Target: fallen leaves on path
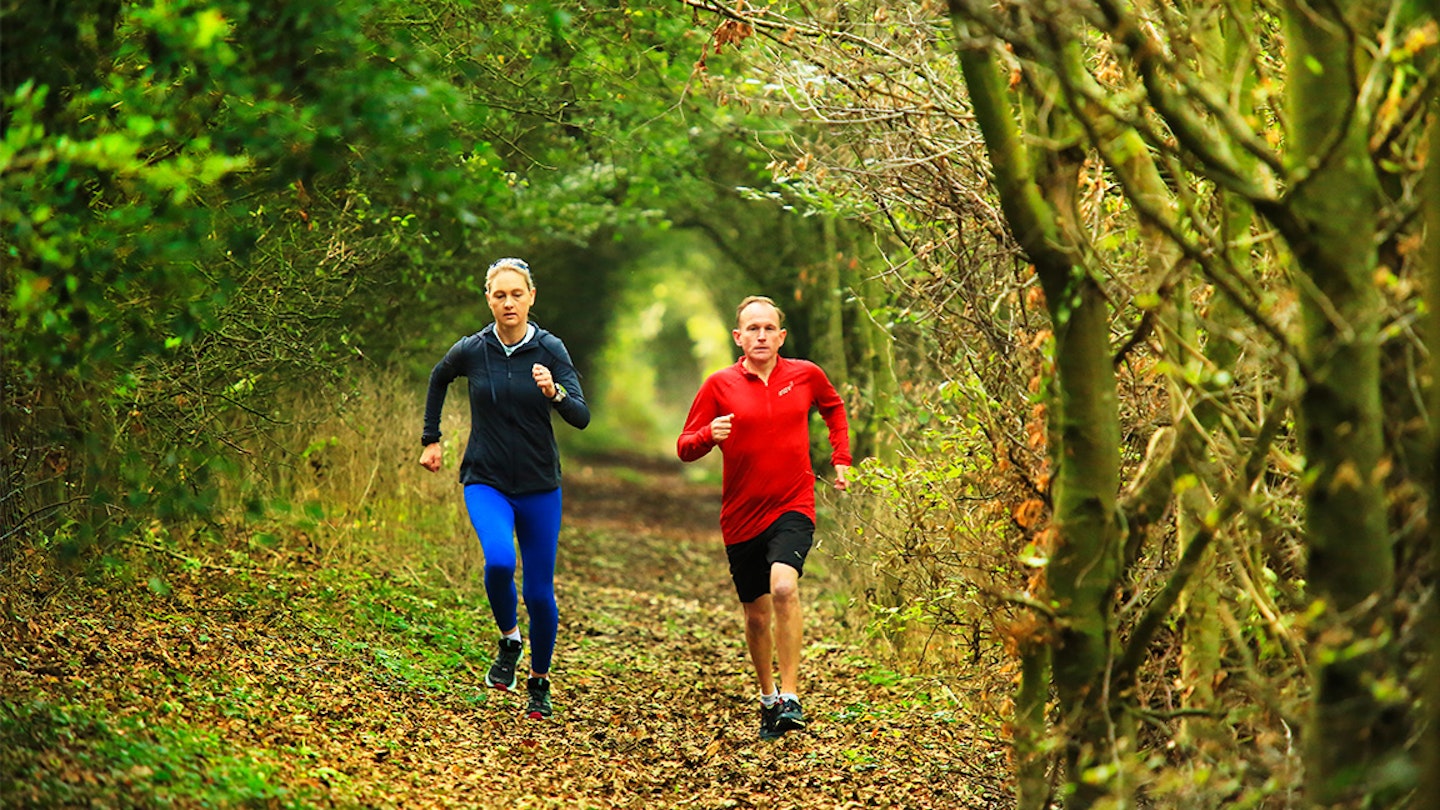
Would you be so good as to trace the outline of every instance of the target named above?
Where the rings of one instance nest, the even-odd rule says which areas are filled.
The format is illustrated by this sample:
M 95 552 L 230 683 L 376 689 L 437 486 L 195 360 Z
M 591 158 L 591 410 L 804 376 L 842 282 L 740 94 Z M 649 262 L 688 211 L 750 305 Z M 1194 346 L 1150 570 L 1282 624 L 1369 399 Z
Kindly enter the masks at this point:
M 174 593 L 159 598 L 139 583 L 120 588 L 36 582 L 31 592 L 16 594 L 1 639 L 0 802 L 7 806 L 202 805 L 537 808 L 1008 808 L 1005 754 L 953 691 L 920 679 L 899 677 L 813 603 L 826 583 L 807 577 L 802 588 L 809 610 L 802 696 L 812 728 L 769 743 L 758 739 L 758 704 L 719 536 L 717 487 L 688 482 L 668 465 L 618 467 L 596 463 L 567 466 L 566 521 L 557 583 L 563 616 L 553 675 L 556 718 L 546 723 L 523 718 L 523 696 L 482 688 L 494 631 L 482 599 L 443 594 L 381 570 L 365 589 L 347 590 L 297 558 L 283 561 L 283 576 L 235 575 L 200 566 L 166 572 Z M 355 630 L 344 618 L 380 615 L 379 629 Z M 437 657 L 425 662 L 402 639 L 417 639 Z M 451 624 L 426 624 L 431 608 Z M 455 626 L 477 637 L 456 643 Z

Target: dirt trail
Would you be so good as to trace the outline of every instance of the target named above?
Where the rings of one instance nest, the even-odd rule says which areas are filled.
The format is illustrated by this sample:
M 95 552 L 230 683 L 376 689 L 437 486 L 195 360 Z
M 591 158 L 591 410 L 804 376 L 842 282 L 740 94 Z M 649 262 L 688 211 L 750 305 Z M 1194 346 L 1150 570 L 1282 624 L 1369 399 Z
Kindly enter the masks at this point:
M 815 604 L 820 583 L 808 575 L 801 586 L 808 610 L 803 697 L 812 728 L 773 742 L 759 741 L 754 684 L 742 638 L 741 612 L 734 598 L 718 532 L 719 488 L 686 483 L 676 468 L 658 464 L 636 474 L 593 464 L 571 466 L 567 472 L 567 522 L 558 586 L 564 601 L 556 674 L 557 717 L 549 725 L 526 722 L 503 698 L 486 702 L 496 710 L 473 728 L 460 717 L 452 734 L 475 741 L 485 769 L 512 774 L 502 781 L 492 773 L 453 774 L 457 803 L 480 802 L 487 806 L 763 808 L 985 808 L 1005 806 L 1003 754 L 997 746 L 974 739 L 949 700 L 918 700 L 912 687 L 878 685 L 867 650 L 839 643 L 829 612 Z M 817 570 L 827 562 L 817 551 Z

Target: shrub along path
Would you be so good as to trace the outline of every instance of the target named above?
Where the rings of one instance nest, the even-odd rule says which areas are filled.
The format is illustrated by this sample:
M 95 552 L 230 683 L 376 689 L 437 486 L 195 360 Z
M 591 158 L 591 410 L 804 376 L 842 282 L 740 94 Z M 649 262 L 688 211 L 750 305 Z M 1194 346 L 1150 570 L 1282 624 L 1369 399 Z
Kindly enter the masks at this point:
M 1009 806 L 1004 748 L 981 736 L 956 690 L 892 673 L 872 659 L 861 637 L 842 627 L 825 587 L 830 561 L 821 546 L 802 587 L 808 613 L 803 695 L 811 729 L 771 742 L 758 741 L 754 691 L 717 530 L 718 488 L 685 482 L 673 467 L 574 463 L 567 465 L 566 516 L 559 576 L 562 622 L 554 674 L 555 719 L 538 723 L 522 717 L 523 696 L 482 689 L 494 634 L 477 582 L 455 589 L 377 561 L 355 571 L 321 564 L 298 533 L 268 557 L 151 553 L 130 562 L 131 578 L 97 575 L 68 581 L 30 557 L 6 566 L 0 658 L 0 806 L 312 806 L 542 808 L 1001 808 Z

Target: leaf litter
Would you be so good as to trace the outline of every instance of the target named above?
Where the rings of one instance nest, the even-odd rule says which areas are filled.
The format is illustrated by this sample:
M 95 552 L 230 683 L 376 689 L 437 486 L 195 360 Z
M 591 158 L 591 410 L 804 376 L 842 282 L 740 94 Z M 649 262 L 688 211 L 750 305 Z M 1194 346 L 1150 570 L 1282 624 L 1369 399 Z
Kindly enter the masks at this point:
M 688 481 L 671 465 L 624 466 L 595 462 L 567 469 L 565 527 L 557 576 L 562 621 L 552 674 L 556 717 L 545 723 L 523 718 L 524 695 L 483 688 L 496 633 L 480 588 L 457 589 L 369 564 L 362 571 L 327 568 L 301 547 L 267 563 L 274 573 L 183 564 L 173 555 L 149 555 L 130 564 L 161 574 L 172 590 L 162 597 L 146 586 L 148 576 L 72 579 L 36 557 L 9 568 L 0 659 L 0 806 L 212 806 L 434 808 L 1009 808 L 1007 749 L 977 708 L 963 705 L 966 694 L 921 677 L 892 674 L 877 642 L 843 625 L 826 571 L 842 564 L 817 549 L 803 584 L 807 645 L 802 666 L 802 696 L 811 728 L 773 741 L 759 741 L 756 691 L 718 531 L 718 487 Z

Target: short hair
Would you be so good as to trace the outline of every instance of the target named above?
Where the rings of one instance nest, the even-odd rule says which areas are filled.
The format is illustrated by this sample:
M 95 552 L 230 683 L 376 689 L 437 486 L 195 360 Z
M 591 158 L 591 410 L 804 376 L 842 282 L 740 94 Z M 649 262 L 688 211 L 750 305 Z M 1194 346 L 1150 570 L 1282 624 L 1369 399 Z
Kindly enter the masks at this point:
M 527 262 L 521 259 L 513 257 L 507 257 L 494 260 L 487 269 L 485 279 L 485 291 L 489 292 L 493 278 L 500 272 L 506 270 L 512 270 L 520 273 L 525 277 L 527 288 L 533 290 L 535 285 L 532 274 Z
M 743 299 L 736 310 L 736 326 L 738 329 L 740 322 L 740 317 L 746 307 L 752 304 L 757 303 L 767 304 L 775 310 L 779 324 L 783 328 L 785 317 L 784 313 L 771 297 L 760 295 L 751 295 Z

